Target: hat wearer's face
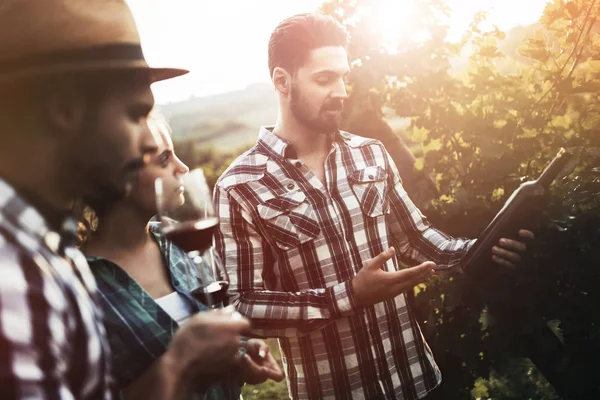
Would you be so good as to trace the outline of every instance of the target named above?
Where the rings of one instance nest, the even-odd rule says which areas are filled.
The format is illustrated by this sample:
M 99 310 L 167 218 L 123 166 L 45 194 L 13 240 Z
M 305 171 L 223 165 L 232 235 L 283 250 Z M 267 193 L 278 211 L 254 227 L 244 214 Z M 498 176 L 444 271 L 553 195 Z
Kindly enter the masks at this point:
M 144 163 L 144 155 L 156 152 L 158 144 L 147 123 L 147 118 L 154 105 L 154 99 L 148 82 L 130 82 L 117 83 L 110 88 L 100 102 L 91 105 L 92 109 L 88 110 L 86 119 L 76 139 L 69 150 L 72 162 L 70 168 L 75 168 L 78 176 L 75 180 L 83 183 L 86 188 L 84 195 L 92 201 L 104 203 L 124 197 L 127 184 L 133 181 Z

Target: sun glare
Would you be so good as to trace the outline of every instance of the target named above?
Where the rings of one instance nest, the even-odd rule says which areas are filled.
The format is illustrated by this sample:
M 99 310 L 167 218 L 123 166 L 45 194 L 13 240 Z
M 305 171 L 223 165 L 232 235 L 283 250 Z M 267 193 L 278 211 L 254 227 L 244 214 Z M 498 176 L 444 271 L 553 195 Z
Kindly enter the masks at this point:
M 358 8 L 358 16 L 372 32 L 376 40 L 380 42 L 382 47 L 387 51 L 392 53 L 397 52 L 400 45 L 408 40 L 417 40 L 414 21 L 416 16 L 416 10 L 413 2 L 409 0 L 379 0 Z
M 422 29 L 420 21 L 422 14 L 418 7 L 422 7 L 424 2 L 417 0 L 373 0 L 358 8 L 359 17 L 372 32 L 384 51 L 395 53 L 407 43 L 421 43 L 430 37 L 432 33 Z M 527 0 L 524 7 L 521 0 L 445 0 L 450 9 L 450 16 L 444 23 L 448 25 L 448 41 L 458 41 L 473 19 L 474 15 L 479 11 L 486 11 L 488 15 L 487 21 L 480 26 L 484 29 L 491 29 L 493 25 L 498 25 L 502 29 L 508 29 L 517 25 L 533 23 L 541 16 L 544 6 L 548 0 Z M 519 8 L 519 12 L 514 11 Z
M 391 1 L 387 4 L 383 3 L 374 10 L 375 14 L 379 16 L 378 21 L 378 28 L 382 36 L 388 40 L 395 38 L 399 38 L 409 35 L 412 24 L 411 22 L 415 16 L 415 9 L 412 3 L 408 1 L 401 1 Z

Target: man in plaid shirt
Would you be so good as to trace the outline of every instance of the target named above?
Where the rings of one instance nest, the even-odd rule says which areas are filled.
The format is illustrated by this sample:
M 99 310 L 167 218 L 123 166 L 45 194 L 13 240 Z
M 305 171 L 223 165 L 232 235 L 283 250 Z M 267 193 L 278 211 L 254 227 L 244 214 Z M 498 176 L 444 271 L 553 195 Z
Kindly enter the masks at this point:
M 85 258 L 73 245 L 77 227 L 73 218 L 65 218 L 77 197 L 84 195 L 97 201 L 122 197 L 149 153 L 157 150 L 157 144 L 145 120 L 154 103 L 150 83 L 184 74 L 184 70 L 150 68 L 144 60 L 137 30 L 130 11 L 123 0 L 82 1 L 75 0 L 5 0 L 0 3 L 0 398 L 5 399 L 111 399 L 110 353 L 106 340 L 101 312 L 97 306 L 96 285 Z M 145 377 L 136 398 L 183 399 L 196 385 L 198 365 L 211 363 L 211 354 L 228 351 L 235 355 L 240 342 L 240 331 L 248 327 L 248 322 L 229 313 L 205 313 L 192 317 L 174 337 L 167 352 Z
M 252 320 L 254 336 L 279 338 L 291 397 L 297 399 L 422 399 L 441 382 L 441 374 L 402 293 L 434 274 L 433 266 L 454 267 L 471 244 L 470 240 L 454 239 L 434 229 L 406 195 L 396 167 L 380 142 L 339 131 L 342 107 L 346 94 L 344 79 L 349 70 L 345 29 L 332 18 L 314 14 L 293 16 L 282 22 L 272 34 L 269 45 L 269 68 L 280 102 L 280 114 L 275 126 L 261 129 L 257 144 L 236 160 L 216 183 L 215 198 L 221 223 L 216 239 L 218 251 L 226 264 L 231 282 L 230 291 L 237 309 Z M 494 249 L 494 259 L 501 264 L 513 264 L 524 247 L 521 242 L 509 241 Z M 400 270 L 397 259 L 420 266 Z

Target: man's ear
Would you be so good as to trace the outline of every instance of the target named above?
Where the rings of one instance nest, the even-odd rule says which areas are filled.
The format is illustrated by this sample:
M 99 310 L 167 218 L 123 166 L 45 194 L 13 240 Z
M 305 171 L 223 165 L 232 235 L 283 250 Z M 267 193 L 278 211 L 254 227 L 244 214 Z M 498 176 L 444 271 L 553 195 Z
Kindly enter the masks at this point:
M 273 69 L 272 80 L 275 88 L 281 95 L 286 96 L 290 93 L 292 81 L 291 76 L 287 71 L 279 67 Z
M 78 88 L 74 82 L 68 84 L 56 85 L 51 92 L 46 94 L 44 101 L 45 116 L 48 122 L 56 131 L 68 134 L 76 133 L 80 131 L 85 118 L 86 109 L 89 105 L 88 100 L 80 88 Z

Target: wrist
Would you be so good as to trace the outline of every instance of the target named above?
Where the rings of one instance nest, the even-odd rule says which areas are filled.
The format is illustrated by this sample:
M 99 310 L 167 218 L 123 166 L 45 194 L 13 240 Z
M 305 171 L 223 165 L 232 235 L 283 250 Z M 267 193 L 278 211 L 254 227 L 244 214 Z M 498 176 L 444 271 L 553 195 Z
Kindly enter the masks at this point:
M 349 287 L 349 291 L 350 297 L 353 301 L 354 305 L 357 307 L 361 307 L 363 306 L 362 301 L 362 299 L 359 292 L 357 296 L 356 283 L 356 277 L 354 277 L 350 282 Z
M 189 392 L 188 389 L 192 380 L 188 368 L 173 354 L 171 350 L 167 350 L 159 359 L 158 374 L 159 372 L 158 380 L 160 383 L 160 391 L 162 399 L 172 399 L 185 398 L 185 394 Z

